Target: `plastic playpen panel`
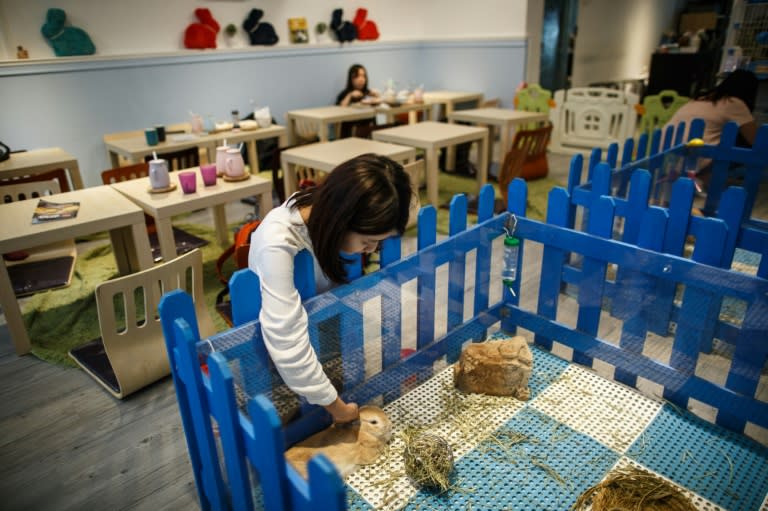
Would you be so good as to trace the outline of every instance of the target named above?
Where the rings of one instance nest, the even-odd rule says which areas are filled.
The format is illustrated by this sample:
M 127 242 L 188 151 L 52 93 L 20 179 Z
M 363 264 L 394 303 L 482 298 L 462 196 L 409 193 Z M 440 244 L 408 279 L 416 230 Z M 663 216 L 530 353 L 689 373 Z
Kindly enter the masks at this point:
M 595 88 L 575 88 L 555 91 L 555 107 L 550 110 L 550 119 L 553 125 L 553 131 L 550 149 L 554 152 L 574 153 L 588 151 L 595 147 L 607 148 L 610 143 L 622 143 L 634 133 L 637 113 L 635 109 L 638 99 L 634 94 L 613 89 Z

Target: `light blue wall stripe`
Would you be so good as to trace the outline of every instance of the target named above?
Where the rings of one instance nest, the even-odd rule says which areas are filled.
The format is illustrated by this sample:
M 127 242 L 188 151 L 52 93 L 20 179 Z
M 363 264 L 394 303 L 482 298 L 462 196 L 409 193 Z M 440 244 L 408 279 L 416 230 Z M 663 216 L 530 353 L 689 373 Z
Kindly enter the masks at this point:
M 344 84 L 347 66 L 360 61 L 368 68 L 372 86 L 382 88 L 390 77 L 402 86 L 423 84 L 429 89 L 448 89 L 484 92 L 487 98 L 500 97 L 504 106 L 510 107 L 515 88 L 524 77 L 527 45 L 521 38 L 459 41 L 426 41 L 395 43 L 356 44 L 339 47 L 278 48 L 259 51 L 203 52 L 195 54 L 61 60 L 7 65 L 0 65 L 0 94 L 4 112 L 0 119 L 0 139 L 14 149 L 59 146 L 78 158 L 86 185 L 100 184 L 99 172 L 110 167 L 102 140 L 103 134 L 140 129 L 159 123 L 169 124 L 188 120 L 190 110 L 222 120 L 229 120 L 229 111 L 236 107 L 243 114 L 250 110 L 252 98 L 257 105 L 268 105 L 279 124 L 288 110 L 330 104 Z

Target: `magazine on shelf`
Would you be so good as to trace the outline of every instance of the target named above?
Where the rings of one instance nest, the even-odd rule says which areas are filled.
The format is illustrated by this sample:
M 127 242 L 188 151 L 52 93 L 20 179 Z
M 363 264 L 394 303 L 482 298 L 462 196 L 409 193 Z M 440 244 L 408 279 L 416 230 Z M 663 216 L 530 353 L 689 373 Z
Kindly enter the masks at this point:
M 44 199 L 40 199 L 36 207 L 33 215 L 32 222 L 34 224 L 57 220 L 68 219 L 76 217 L 78 212 L 80 203 L 76 202 L 56 203 Z

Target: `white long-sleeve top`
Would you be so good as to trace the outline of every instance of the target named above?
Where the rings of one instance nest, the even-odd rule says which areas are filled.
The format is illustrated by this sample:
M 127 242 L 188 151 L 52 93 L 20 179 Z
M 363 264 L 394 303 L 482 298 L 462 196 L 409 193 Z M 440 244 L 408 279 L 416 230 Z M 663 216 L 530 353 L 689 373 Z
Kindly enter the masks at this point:
M 259 316 L 264 343 L 279 373 L 288 387 L 306 398 L 310 404 L 329 405 L 337 398 L 337 392 L 326 375 L 310 342 L 308 328 L 308 318 L 294 281 L 294 258 L 299 251 L 306 249 L 313 255 L 315 279 L 318 294 L 332 287 L 332 283 L 321 270 L 314 254 L 307 227 L 302 218 L 298 209 L 292 211 L 290 198 L 286 203 L 270 211 L 252 235 L 249 256 L 249 268 L 260 277 L 262 308 Z

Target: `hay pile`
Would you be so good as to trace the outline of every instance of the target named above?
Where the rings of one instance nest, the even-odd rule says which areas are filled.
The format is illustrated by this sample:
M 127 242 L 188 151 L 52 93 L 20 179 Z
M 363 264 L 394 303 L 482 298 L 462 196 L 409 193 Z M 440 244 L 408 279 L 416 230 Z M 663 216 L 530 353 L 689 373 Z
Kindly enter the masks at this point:
M 405 446 L 403 451 L 403 455 L 406 474 L 418 485 L 424 487 L 441 491 L 447 490 L 450 486 L 450 476 L 454 466 L 453 452 L 447 441 L 438 435 L 422 433 L 420 434 L 404 435 Z
M 593 511 L 695 511 L 696 509 L 688 498 L 676 487 L 654 475 L 635 467 L 626 467 L 613 472 L 602 482 L 586 490 L 577 500 L 572 507 L 571 511 L 585 511 L 589 509 Z

